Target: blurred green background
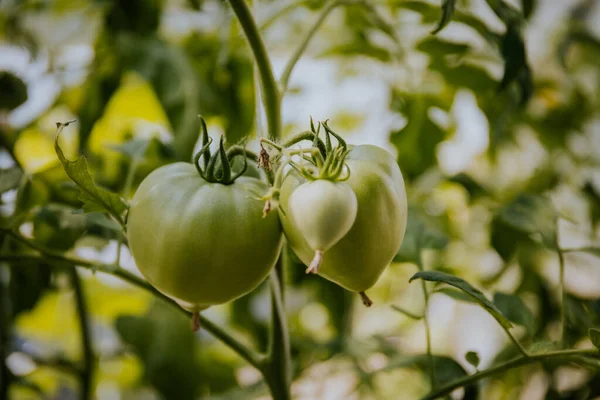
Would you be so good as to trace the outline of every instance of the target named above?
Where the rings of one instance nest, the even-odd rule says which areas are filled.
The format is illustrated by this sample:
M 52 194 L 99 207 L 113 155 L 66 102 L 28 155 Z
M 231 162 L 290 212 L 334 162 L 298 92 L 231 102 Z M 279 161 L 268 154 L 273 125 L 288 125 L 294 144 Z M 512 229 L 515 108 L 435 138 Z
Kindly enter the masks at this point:
M 369 294 L 376 306 L 365 310 L 358 297 L 323 279 L 306 275 L 297 260 L 285 283 L 294 372 L 294 399 L 416 399 L 430 391 L 425 359 L 424 301 L 419 284 L 407 282 L 416 271 L 416 254 L 422 254 L 426 269 L 438 269 L 465 278 L 491 298 L 519 326 L 515 332 L 525 345 L 550 346 L 559 335 L 558 284 L 559 258 L 546 239 L 556 238 L 561 249 L 586 249 L 565 253 L 567 340 L 570 346 L 590 346 L 587 329 L 600 326 L 600 24 L 600 1 L 514 0 L 495 9 L 519 11 L 500 19 L 484 0 L 458 0 L 454 20 L 436 35 L 431 34 L 442 15 L 439 1 L 372 0 L 371 10 L 358 5 L 336 7 L 295 69 L 282 107 L 286 135 L 307 129 L 309 119 L 326 120 L 351 143 L 378 144 L 396 155 L 406 182 L 410 203 L 408 235 L 396 259 Z M 0 0 L 0 221 L 53 250 L 137 272 L 118 227 L 103 214 L 81 214 L 76 188 L 63 172 L 53 148 L 55 122 L 78 119 L 62 133 L 61 146 L 69 159 L 85 154 L 96 183 L 130 199 L 140 181 L 154 168 L 178 160 L 190 161 L 197 144 L 200 113 L 206 118 L 212 137 L 224 134 L 229 145 L 240 143 L 257 150 L 256 138 L 267 134 L 257 96 L 252 56 L 227 2 L 216 0 Z M 98 399 L 257 399 L 270 397 L 259 373 L 205 331 L 191 333 L 188 320 L 168 306 L 113 276 L 80 268 L 91 326 L 94 361 L 93 392 Z M 10 387 L 1 393 L 12 399 L 78 399 L 78 380 L 67 367 L 82 357 L 73 291 L 64 268 L 32 260 L 0 262 L 3 314 L 0 341 Z M 475 371 L 464 355 L 477 352 L 481 369 L 515 354 L 505 334 L 488 313 L 452 293 L 434 288 L 428 307 L 438 380 L 447 381 Z M 457 399 L 600 399 L 600 375 L 597 368 L 535 363 L 457 392 Z M 254 0 L 253 7 L 277 76 L 325 5 L 323 1 Z M 256 291 L 230 304 L 214 307 L 202 313 L 242 340 L 261 349 L 266 348 L 270 301 L 266 283 Z M 9 239 L 2 242 L 4 252 L 23 248 Z

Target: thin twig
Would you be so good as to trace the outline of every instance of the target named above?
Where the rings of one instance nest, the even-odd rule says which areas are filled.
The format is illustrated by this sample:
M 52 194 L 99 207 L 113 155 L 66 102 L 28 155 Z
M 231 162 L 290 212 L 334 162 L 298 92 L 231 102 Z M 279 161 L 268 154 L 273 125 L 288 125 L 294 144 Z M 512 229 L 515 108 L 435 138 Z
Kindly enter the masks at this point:
M 433 400 L 447 395 L 458 388 L 467 386 L 485 378 L 499 374 L 508 370 L 536 362 L 541 361 L 564 358 L 568 359 L 573 356 L 580 356 L 584 355 L 595 356 L 599 354 L 597 349 L 576 349 L 572 350 L 565 350 L 529 355 L 529 357 L 521 356 L 501 364 L 465 377 L 455 380 L 441 387 L 421 399 L 424 400 Z
M 92 399 L 92 381 L 94 370 L 94 357 L 91 337 L 89 316 L 81 282 L 75 266 L 71 266 L 69 272 L 75 296 L 77 315 L 80 327 L 80 339 L 83 350 L 83 363 L 82 368 L 79 374 L 81 383 L 81 389 L 80 398 L 84 400 Z

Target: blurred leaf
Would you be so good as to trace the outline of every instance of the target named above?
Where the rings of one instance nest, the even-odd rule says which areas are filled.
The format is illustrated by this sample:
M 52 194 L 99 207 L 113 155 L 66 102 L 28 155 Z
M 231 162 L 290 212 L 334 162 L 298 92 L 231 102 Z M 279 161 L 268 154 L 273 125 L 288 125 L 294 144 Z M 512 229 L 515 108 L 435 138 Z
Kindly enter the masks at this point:
M 50 286 L 51 276 L 50 267 L 48 264 L 29 261 L 11 261 L 9 289 L 11 305 L 13 318 L 22 312 L 32 310 L 35 306 L 42 295 Z
M 453 359 L 448 357 L 434 355 L 433 358 L 435 366 L 436 376 L 438 384 L 442 385 L 449 382 L 459 379 L 467 375 L 463 367 Z M 389 363 L 382 371 L 391 371 L 402 368 L 417 368 L 425 373 L 429 373 L 429 356 L 425 354 L 413 356 L 402 356 L 391 359 Z M 477 388 L 473 385 L 465 388 L 468 393 L 465 393 L 464 398 L 476 398 L 476 394 Z
M 595 328 L 592 328 L 588 330 L 588 334 L 591 340 L 593 345 L 597 348 L 600 349 L 600 330 Z
M 0 195 L 4 193 L 17 187 L 22 176 L 22 170 L 18 167 L 10 167 L 12 168 L 0 169 Z
M 533 314 L 520 298 L 520 296 L 498 292 L 494 294 L 494 303 L 499 310 L 512 322 L 525 327 L 527 332 L 530 337 L 533 337 L 535 333 L 535 320 Z
M 151 34 L 157 30 L 160 23 L 161 13 L 165 0 L 130 0 L 126 1 L 112 1 L 106 19 L 106 27 L 112 31 L 121 31 L 132 32 L 143 35 L 147 35 Z
M 429 118 L 429 109 L 433 107 L 448 108 L 435 97 L 419 94 L 410 94 L 393 91 L 391 109 L 400 113 L 406 118 L 407 122 L 404 127 L 391 133 L 391 141 L 398 151 L 398 163 L 402 170 L 405 177 L 409 179 L 414 179 L 436 163 L 436 147 L 446 136 L 443 130 Z
M 146 316 L 122 316 L 117 318 L 115 326 L 117 331 L 121 337 L 135 352 L 144 364 L 144 378 L 153 386 L 167 399 L 197 399 L 201 378 L 198 374 L 199 365 L 195 357 L 196 340 L 189 326 L 189 321 L 166 304 L 155 302 Z
M 448 181 L 457 183 L 461 185 L 465 188 L 469 194 L 470 200 L 476 199 L 485 195 L 489 195 L 489 191 L 483 186 L 466 173 L 462 173 L 449 177 Z
M 472 50 L 469 45 L 445 40 L 438 37 L 427 37 L 417 44 L 417 49 L 429 55 L 430 59 L 428 68 L 442 75 L 447 84 L 457 88 L 462 87 L 468 88 L 479 94 L 492 90 L 497 87 L 497 83 L 484 68 L 467 62 L 467 57 Z
M 556 343 L 547 341 L 540 341 L 532 344 L 533 345 L 529 348 L 529 352 L 532 354 L 542 354 L 550 352 L 558 349 L 558 347 Z
M 255 95 L 253 65 L 246 52 L 236 51 L 213 36 L 202 36 L 197 33 L 189 37 L 185 44 L 185 52 L 190 60 L 193 77 L 198 82 L 199 104 L 199 111 L 189 117 L 195 117 L 197 126 L 196 132 L 200 129 L 197 114 L 201 112 L 204 118 L 221 117 L 227 142 L 231 144 L 238 143 L 251 134 L 254 128 L 255 108 Z
M 537 0 L 521 0 L 521 6 L 524 18 L 529 19 L 533 12 L 536 6 Z
M 18 188 L 14 215 L 16 220 L 17 220 L 36 206 L 46 203 L 50 198 L 50 191 L 46 184 L 39 179 L 35 178 L 35 176 L 26 176 L 24 175 Z
M 127 208 L 125 201 L 117 195 L 102 188 L 97 187 L 88 171 L 87 164 L 85 157 L 81 156 L 75 161 L 70 161 L 66 159 L 58 144 L 59 135 L 63 128 L 70 123 L 65 124 L 58 124 L 57 134 L 55 140 L 55 150 L 60 161 L 66 173 L 77 185 L 81 190 L 79 198 L 83 203 L 82 209 L 86 212 L 106 212 L 119 220 Z
M 493 248 L 495 249 L 505 262 L 510 262 L 513 256 L 516 252 L 520 243 L 529 239 L 528 235 L 506 223 L 500 218 L 500 217 L 495 216 L 491 223 L 491 234 L 490 241 Z
M 522 13 L 504 1 L 500 0 L 489 3 L 496 14 L 506 25 L 506 31 L 502 38 L 500 45 L 501 53 L 504 59 L 504 72 L 500 87 L 501 90 L 507 88 L 512 82 L 516 82 L 520 90 L 520 104 L 526 104 L 533 92 L 533 79 L 530 67 L 527 62 L 526 48 L 523 36 L 523 29 L 524 21 Z
M 469 283 L 462 279 L 452 275 L 437 271 L 421 271 L 412 276 L 409 281 L 410 282 L 416 279 L 422 279 L 428 281 L 445 283 L 455 287 L 463 291 L 472 297 L 487 311 L 497 320 L 499 324 L 505 328 L 513 327 L 511 323 L 493 303 L 487 299 L 483 293 L 469 284 Z
M 119 145 L 110 146 L 108 147 L 116 151 L 127 156 L 131 159 L 138 159 L 143 157 L 147 150 L 150 143 L 151 139 L 145 138 L 135 138 L 131 140 Z
M 65 251 L 73 247 L 75 243 L 87 230 L 88 226 L 86 217 L 80 214 L 75 214 L 73 208 L 59 204 L 51 204 L 45 205 L 35 212 L 33 216 L 33 236 L 35 241 L 50 249 L 61 251 Z
M 455 8 L 457 0 L 442 0 L 442 15 L 438 25 L 431 33 L 436 34 L 442 30 L 451 20 L 454 13 Z
M 419 252 L 423 249 L 435 249 L 440 250 L 445 248 L 449 241 L 448 236 L 439 230 L 427 223 L 423 217 L 418 211 L 411 207 L 408 213 L 408 218 L 406 231 L 402 245 L 394 259 L 395 262 L 410 262 L 417 263 L 419 258 Z
M 476 368 L 479 366 L 480 360 L 480 359 L 477 352 L 471 351 L 470 351 L 466 353 L 465 357 L 466 361 Z
M 516 229 L 526 234 L 539 233 L 541 234 L 545 245 L 552 248 L 556 247 L 556 234 L 558 215 L 550 200 L 541 196 L 524 194 L 519 196 L 512 202 L 501 209 L 498 215 L 501 220 Z
M 11 111 L 27 101 L 28 97 L 27 92 L 27 85 L 18 77 L 12 73 L 7 71 L 0 71 L 0 110 L 6 110 Z

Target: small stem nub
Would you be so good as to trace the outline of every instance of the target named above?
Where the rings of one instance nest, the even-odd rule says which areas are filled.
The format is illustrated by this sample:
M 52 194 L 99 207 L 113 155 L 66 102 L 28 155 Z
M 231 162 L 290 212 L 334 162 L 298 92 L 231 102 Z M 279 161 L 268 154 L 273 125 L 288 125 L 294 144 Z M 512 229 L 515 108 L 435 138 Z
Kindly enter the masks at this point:
M 198 332 L 200 329 L 201 325 L 200 320 L 200 316 L 199 312 L 193 312 L 192 315 L 191 324 L 191 328 L 192 332 Z
M 359 292 L 359 294 L 361 297 L 363 303 L 366 307 L 370 307 L 373 305 L 373 301 L 367 296 L 365 292 Z
M 260 147 L 260 153 L 259 153 L 257 166 L 258 168 L 262 168 L 266 171 L 270 171 L 271 170 L 270 157 L 268 153 L 264 147 L 262 142 L 261 140 Z
M 312 273 L 313 274 L 318 274 L 318 271 L 321 264 L 323 260 L 323 256 L 324 252 L 320 250 L 316 250 L 315 253 L 314 257 L 310 264 L 306 270 L 306 274 Z

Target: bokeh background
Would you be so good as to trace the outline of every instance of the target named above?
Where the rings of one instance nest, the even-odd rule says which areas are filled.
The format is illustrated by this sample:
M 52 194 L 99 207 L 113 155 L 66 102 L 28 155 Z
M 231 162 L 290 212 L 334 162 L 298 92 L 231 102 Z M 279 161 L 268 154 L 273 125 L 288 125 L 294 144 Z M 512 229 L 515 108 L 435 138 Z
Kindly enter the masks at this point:
M 368 294 L 376 305 L 366 310 L 358 297 L 317 276 L 305 276 L 301 264 L 288 272 L 286 299 L 294 366 L 293 394 L 296 399 L 416 399 L 430 391 L 425 359 L 424 301 L 420 285 L 407 280 L 416 272 L 415 255 L 421 251 L 426 269 L 438 269 L 463 277 L 499 303 L 502 292 L 531 311 L 514 331 L 525 345 L 550 345 L 559 336 L 558 285 L 559 257 L 543 240 L 545 227 L 557 216 L 559 246 L 566 249 L 589 248 L 587 252 L 566 252 L 568 342 L 573 346 L 590 346 L 586 329 L 600 325 L 600 29 L 600 2 L 592 0 L 507 0 L 525 16 L 516 26 L 498 18 L 484 0 L 458 0 L 455 20 L 435 36 L 431 34 L 441 16 L 440 1 L 366 0 L 375 7 L 367 12 L 362 6 L 340 6 L 333 10 L 295 69 L 282 107 L 286 135 L 308 129 L 310 118 L 325 120 L 351 143 L 375 143 L 396 155 L 407 185 L 410 206 L 408 234 L 398 257 Z M 228 144 L 243 143 L 256 150 L 258 137 L 266 135 L 250 51 L 227 3 L 217 0 L 1 0 L 0 5 L 0 219 L 44 246 L 139 273 L 114 224 L 103 214 L 80 214 L 75 188 L 63 172 L 52 146 L 57 122 L 78 119 L 62 133 L 61 146 L 71 160 L 84 153 L 97 183 L 129 199 L 148 172 L 174 160 L 190 160 L 198 140 L 199 114 L 205 116 L 212 137 L 224 134 Z M 80 268 L 89 311 L 95 357 L 94 392 L 97 399 L 268 399 L 268 392 L 257 371 L 206 332 L 191 333 L 188 320 L 152 296 L 112 276 Z M 59 365 L 61 360 L 79 360 L 82 355 L 73 291 L 63 270 L 43 262 L 0 262 L 0 282 L 3 286 L 2 355 L 13 380 L 7 393 L 10 399 L 78 399 L 78 379 Z M 514 353 L 504 332 L 483 309 L 433 285 L 428 312 L 439 376 L 457 377 L 476 370 L 464 357 L 468 351 L 478 353 L 480 370 Z M 585 399 L 600 396 L 600 374 L 591 368 L 531 364 L 454 395 L 485 399 Z M 321 1 L 255 0 L 253 6 L 277 76 L 326 3 Z M 254 292 L 230 304 L 210 308 L 202 313 L 248 344 L 265 349 L 271 304 L 266 283 Z

